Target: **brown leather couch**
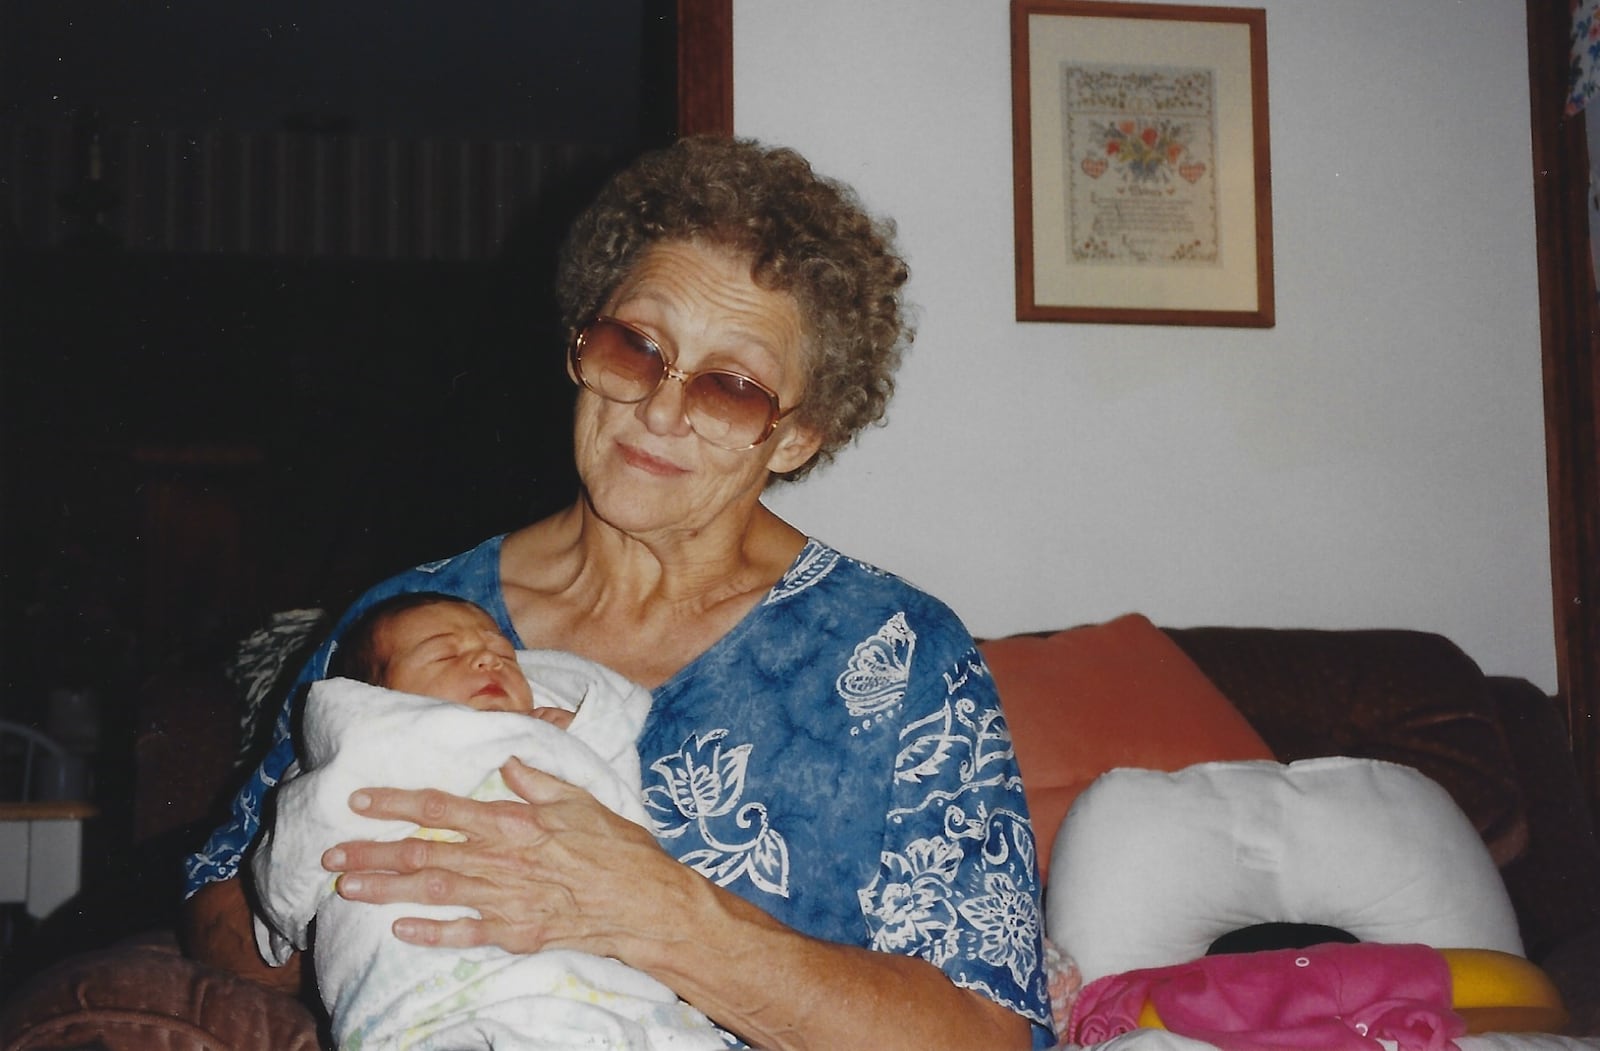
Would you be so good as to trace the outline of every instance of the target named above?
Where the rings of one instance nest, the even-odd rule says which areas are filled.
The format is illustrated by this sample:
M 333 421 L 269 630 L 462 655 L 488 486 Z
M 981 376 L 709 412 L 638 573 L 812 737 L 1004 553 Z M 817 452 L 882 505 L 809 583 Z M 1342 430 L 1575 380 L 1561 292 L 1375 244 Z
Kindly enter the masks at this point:
M 1560 987 L 1572 1017 L 1568 1033 L 1600 1036 L 1600 853 L 1557 703 L 1525 680 L 1485 676 L 1460 649 L 1443 637 L 1422 632 L 1196 628 L 1165 632 L 1236 707 L 1281 761 L 1342 753 L 1414 765 L 1446 787 L 1479 829 L 1497 860 L 1517 913 L 1528 954 Z M 294 1000 L 193 963 L 178 954 L 171 934 L 156 930 L 54 962 L 11 992 L 0 1012 L 0 1051 L 40 1048 L 163 1049 L 308 1049 L 318 1046 L 317 1015 Z M 225 679 L 210 675 L 154 683 L 140 718 L 136 820 L 145 843 L 172 843 L 210 819 L 208 810 L 224 790 L 238 736 L 236 702 Z M 1024 719 L 1011 717 L 1014 736 L 1048 734 L 1032 708 Z M 158 860 L 176 872 L 177 847 Z

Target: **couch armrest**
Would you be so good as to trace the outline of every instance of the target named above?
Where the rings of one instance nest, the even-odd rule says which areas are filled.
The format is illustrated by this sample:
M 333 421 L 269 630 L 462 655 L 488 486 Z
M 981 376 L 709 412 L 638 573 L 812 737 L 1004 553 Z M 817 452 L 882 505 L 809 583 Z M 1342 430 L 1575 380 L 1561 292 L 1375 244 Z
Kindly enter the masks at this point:
M 320 1047 L 317 1017 L 298 1000 L 181 956 L 170 934 L 143 936 L 110 948 L 73 957 L 37 975 L 13 993 L 0 1010 L 0 1051 L 95 1048 L 99 1051 L 316 1051 Z

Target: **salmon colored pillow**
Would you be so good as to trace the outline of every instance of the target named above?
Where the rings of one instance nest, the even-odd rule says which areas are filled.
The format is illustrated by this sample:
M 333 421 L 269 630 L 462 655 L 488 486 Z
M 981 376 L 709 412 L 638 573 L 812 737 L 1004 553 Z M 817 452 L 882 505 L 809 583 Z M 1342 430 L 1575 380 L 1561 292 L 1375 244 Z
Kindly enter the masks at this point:
M 1045 636 L 1017 635 L 982 642 L 980 648 L 992 672 L 1013 739 L 1035 831 L 1041 875 L 1046 876 L 1055 836 L 1074 798 L 1100 774 L 1121 766 L 1173 772 L 1196 763 L 1218 760 L 1275 759 L 1268 746 L 1232 704 L 1170 638 L 1141 614 L 1129 614 L 1103 624 L 1073 628 Z

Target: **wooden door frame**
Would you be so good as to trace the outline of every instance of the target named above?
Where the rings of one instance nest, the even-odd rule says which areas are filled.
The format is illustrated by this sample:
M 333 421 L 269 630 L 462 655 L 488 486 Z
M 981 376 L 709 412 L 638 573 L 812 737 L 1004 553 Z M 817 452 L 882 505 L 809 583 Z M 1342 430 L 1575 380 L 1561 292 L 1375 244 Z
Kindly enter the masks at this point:
M 679 135 L 702 134 L 733 135 L 732 27 L 732 0 L 677 0 L 677 55 L 678 131 Z
M 1588 150 L 1582 117 L 1562 117 L 1570 64 L 1571 9 L 1567 0 L 1527 0 L 1533 176 L 1535 193 L 1554 612 L 1559 690 L 1567 711 L 1575 758 L 1593 815 L 1600 814 L 1600 600 L 1600 381 L 1600 348 L 1597 344 L 1597 311 L 1588 222 L 1587 196 Z

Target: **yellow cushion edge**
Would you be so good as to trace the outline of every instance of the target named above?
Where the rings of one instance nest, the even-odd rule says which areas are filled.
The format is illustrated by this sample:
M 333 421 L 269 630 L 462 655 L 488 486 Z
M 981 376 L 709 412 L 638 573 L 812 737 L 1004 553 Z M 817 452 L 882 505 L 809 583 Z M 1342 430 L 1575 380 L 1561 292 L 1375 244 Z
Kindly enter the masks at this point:
M 1557 989 L 1541 968 L 1524 958 L 1500 951 L 1484 949 L 1440 949 L 1452 976 L 1452 1005 L 1467 1023 L 1469 1033 L 1506 1032 L 1559 1032 L 1567 1025 L 1568 1015 Z M 1147 1000 L 1141 1010 L 1138 1025 L 1143 1028 L 1165 1028 L 1156 1008 Z
M 1440 950 L 1451 972 L 1453 1007 L 1466 1020 L 1470 1032 L 1558 1032 L 1565 1026 L 1568 1016 L 1558 990 L 1541 968 L 1522 957 L 1496 950 L 1449 948 Z

